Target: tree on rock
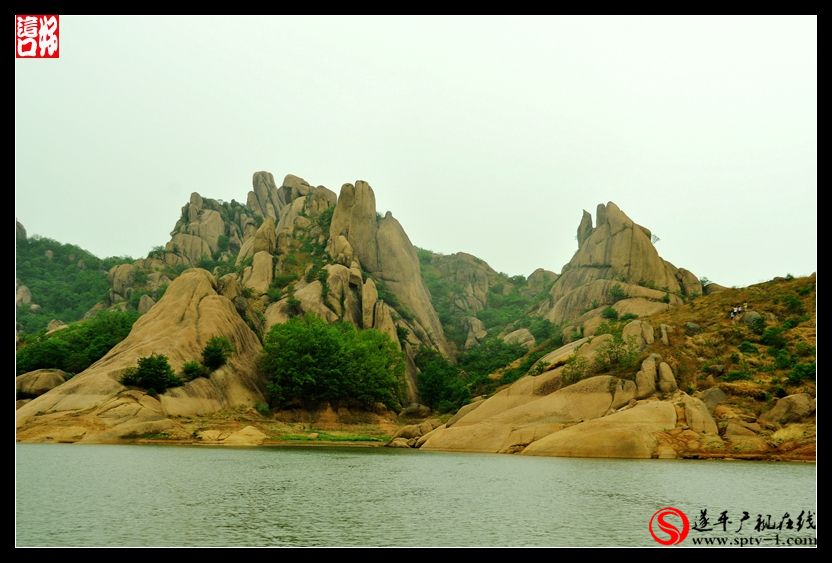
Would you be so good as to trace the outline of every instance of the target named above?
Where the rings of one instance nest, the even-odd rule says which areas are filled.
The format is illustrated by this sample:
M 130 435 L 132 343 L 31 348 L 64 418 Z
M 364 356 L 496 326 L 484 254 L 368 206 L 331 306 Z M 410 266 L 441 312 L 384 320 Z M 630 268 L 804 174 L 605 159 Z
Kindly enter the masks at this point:
M 226 364 L 229 356 L 234 352 L 233 344 L 225 337 L 216 336 L 211 338 L 208 342 L 203 351 L 203 364 L 211 370 L 215 370 Z
M 127 368 L 123 373 L 121 383 L 127 386 L 137 386 L 153 392 L 164 392 L 167 388 L 181 385 L 181 381 L 174 373 L 168 361 L 167 356 L 163 355 L 152 354 L 151 356 L 140 358 L 137 363 L 137 367 L 131 368 Z

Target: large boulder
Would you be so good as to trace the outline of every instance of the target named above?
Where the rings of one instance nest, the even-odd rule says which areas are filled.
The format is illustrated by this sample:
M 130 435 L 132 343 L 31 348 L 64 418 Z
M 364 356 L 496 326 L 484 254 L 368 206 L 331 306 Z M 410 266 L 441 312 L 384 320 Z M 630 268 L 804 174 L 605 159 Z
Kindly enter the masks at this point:
M 252 426 L 246 426 L 246 427 L 231 434 L 221 442 L 225 445 L 238 446 L 252 446 L 262 444 L 268 437 L 267 435 L 258 429 Z
M 636 395 L 638 399 L 643 399 L 652 396 L 656 391 L 656 387 L 658 376 L 657 362 L 661 362 L 661 358 L 657 354 L 652 354 L 641 363 L 641 368 L 636 375 L 636 386 L 637 388 Z
M 812 396 L 807 393 L 800 393 L 780 398 L 772 409 L 762 414 L 760 418 L 761 421 L 784 424 L 801 421 L 814 415 L 816 408 L 816 401 Z
M 69 378 L 69 374 L 59 369 L 40 369 L 28 372 L 16 377 L 16 390 L 18 397 L 26 397 L 30 398 L 37 397 L 62 384 Z
M 143 294 L 140 299 L 137 309 L 139 314 L 143 314 L 147 312 L 155 305 L 155 301 L 149 296 L 145 294 Z
M 521 328 L 505 335 L 501 338 L 505 343 L 512 344 L 519 344 L 527 349 L 535 345 L 535 339 L 531 332 L 526 328 Z
M 719 430 L 706 405 L 702 400 L 684 394 L 681 402 L 689 428 L 695 432 L 702 434 L 717 434 Z
M 658 388 L 662 393 L 667 394 L 671 393 L 677 390 L 678 386 L 672 369 L 666 362 L 661 362 L 659 365 L 659 371 Z
M 727 395 L 718 387 L 712 387 L 695 394 L 695 397 L 703 401 L 707 408 L 712 413 L 717 405 L 727 400 Z
M 32 300 L 32 296 L 31 292 L 28 287 L 24 285 L 20 285 L 16 291 L 16 306 L 27 305 L 31 304 Z
M 640 404 L 632 408 L 603 418 L 587 421 L 551 434 L 532 443 L 521 452 L 525 455 L 538 455 L 572 457 L 643 458 L 650 458 L 657 455 L 658 444 L 655 433 L 673 429 L 676 422 L 676 411 L 671 403 L 654 401 Z
M 441 450 L 491 452 L 513 451 L 573 423 L 599 418 L 629 403 L 635 396 L 635 383 L 610 376 L 599 376 L 587 378 L 567 387 L 560 387 L 560 368 L 534 377 L 526 376 L 487 400 L 465 407 L 442 428 L 434 431 L 421 447 L 430 450 Z

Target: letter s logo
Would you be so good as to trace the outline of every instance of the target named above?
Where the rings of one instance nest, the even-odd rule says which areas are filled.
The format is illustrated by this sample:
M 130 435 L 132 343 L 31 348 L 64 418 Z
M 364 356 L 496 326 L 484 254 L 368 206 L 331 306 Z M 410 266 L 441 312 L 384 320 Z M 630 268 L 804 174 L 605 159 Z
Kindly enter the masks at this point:
M 653 539 L 658 543 L 662 545 L 675 545 L 681 543 L 688 535 L 690 528 L 690 524 L 686 515 L 678 509 L 673 507 L 665 507 L 655 512 L 649 522 L 648 529 Z M 678 518 L 681 522 L 681 528 L 665 519 L 671 516 Z M 657 531 L 662 533 L 662 537 L 657 535 Z M 654 531 L 654 527 L 659 529 Z

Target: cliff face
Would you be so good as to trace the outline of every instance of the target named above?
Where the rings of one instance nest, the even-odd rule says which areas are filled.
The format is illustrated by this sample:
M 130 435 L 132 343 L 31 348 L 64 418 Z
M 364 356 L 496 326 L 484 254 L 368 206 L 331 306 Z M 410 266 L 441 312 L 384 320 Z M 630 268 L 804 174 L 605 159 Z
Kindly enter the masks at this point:
M 389 212 L 383 217 L 377 217 L 374 192 L 367 182 L 358 181 L 355 185 L 345 184 L 342 188 L 332 218 L 327 249 L 333 260 L 345 266 L 355 264 L 366 271 L 376 283 L 381 282 L 395 298 L 396 303 L 386 303 L 395 309 L 399 305 L 397 313 L 403 317 L 422 343 L 437 349 L 445 355 L 450 354 L 443 330 L 421 277 L 419 260 L 414 247 L 400 224 Z

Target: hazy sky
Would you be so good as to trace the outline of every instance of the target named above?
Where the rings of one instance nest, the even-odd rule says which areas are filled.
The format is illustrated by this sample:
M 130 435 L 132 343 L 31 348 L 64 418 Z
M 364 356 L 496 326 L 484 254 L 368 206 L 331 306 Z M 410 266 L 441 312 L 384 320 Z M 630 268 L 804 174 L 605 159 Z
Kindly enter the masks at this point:
M 30 232 L 79 245 L 99 255 L 144 255 L 155 245 L 164 244 L 191 192 L 244 203 L 254 170 L 271 170 L 279 182 L 288 172 L 338 191 L 342 183 L 365 179 L 374 187 L 380 212 L 393 211 L 415 245 L 445 253 L 464 251 L 480 256 L 501 272 L 527 274 L 539 266 L 559 271 L 576 249 L 575 233 L 582 211 L 611 200 L 661 238 L 656 247 L 665 259 L 725 285 L 745 285 L 787 273 L 808 274 L 817 268 L 817 96 L 816 19 L 812 17 L 309 18 L 267 17 L 66 17 L 62 18 L 60 60 L 15 60 L 15 214 Z

